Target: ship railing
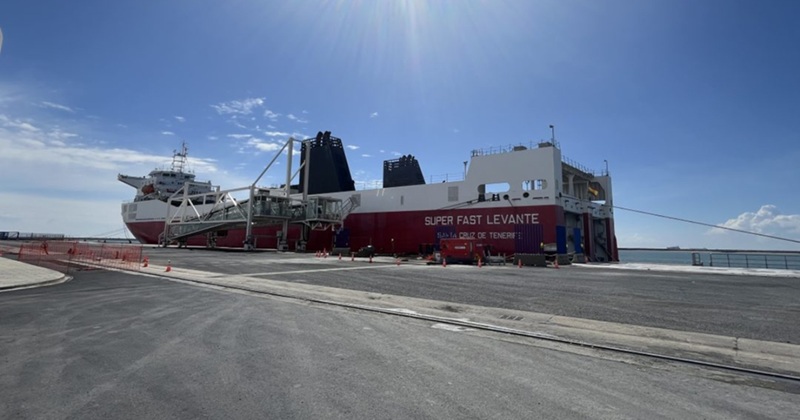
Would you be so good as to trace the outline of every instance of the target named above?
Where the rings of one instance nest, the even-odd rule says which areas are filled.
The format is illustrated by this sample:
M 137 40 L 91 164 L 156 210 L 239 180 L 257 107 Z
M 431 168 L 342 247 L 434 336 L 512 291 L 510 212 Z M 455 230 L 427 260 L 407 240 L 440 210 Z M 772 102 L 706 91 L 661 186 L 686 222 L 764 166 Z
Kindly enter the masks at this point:
M 448 174 L 436 175 L 431 175 L 429 178 L 429 183 L 433 184 L 434 183 L 451 182 L 464 181 L 465 177 L 463 173 L 446 173 Z
M 557 140 L 549 140 L 545 141 L 543 140 L 538 142 L 530 141 L 526 143 L 522 142 L 518 143 L 471 150 L 471 157 L 483 156 L 506 153 L 522 150 L 539 148 L 540 146 L 553 146 L 559 149 L 561 148 Z
M 360 193 L 352 195 L 346 200 L 342 203 L 341 212 L 342 221 L 356 208 L 360 206 Z
M 383 188 L 383 182 L 378 180 L 373 180 L 371 181 L 358 181 L 354 182 L 356 190 L 370 190 L 379 189 Z
M 462 171 L 461 173 L 450 173 L 434 175 L 430 175 L 426 180 L 429 184 L 445 182 L 450 182 L 465 181 L 465 175 Z M 355 189 L 359 191 L 366 190 L 384 189 L 382 181 L 375 180 L 373 181 L 367 181 L 355 182 Z
M 608 175 L 605 170 L 601 171 L 596 171 L 585 166 L 581 164 L 574 160 L 562 155 L 562 163 L 566 164 L 586 174 L 590 175 L 594 177 L 599 176 L 604 176 Z

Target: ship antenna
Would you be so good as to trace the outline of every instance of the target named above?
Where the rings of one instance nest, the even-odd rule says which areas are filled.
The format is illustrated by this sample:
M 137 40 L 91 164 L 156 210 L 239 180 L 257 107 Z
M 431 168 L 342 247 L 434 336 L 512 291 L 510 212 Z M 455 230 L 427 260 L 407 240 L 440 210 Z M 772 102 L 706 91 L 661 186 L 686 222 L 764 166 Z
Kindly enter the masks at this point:
M 187 163 L 188 148 L 187 147 L 185 141 L 182 144 L 180 152 L 174 150 L 172 165 L 172 171 L 182 173 Z

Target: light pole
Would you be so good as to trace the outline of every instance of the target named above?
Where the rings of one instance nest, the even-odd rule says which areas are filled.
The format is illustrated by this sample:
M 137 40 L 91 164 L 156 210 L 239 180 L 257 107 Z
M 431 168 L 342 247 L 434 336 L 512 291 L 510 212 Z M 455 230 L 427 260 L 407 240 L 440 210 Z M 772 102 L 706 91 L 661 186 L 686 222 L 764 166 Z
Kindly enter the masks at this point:
M 555 129 L 554 125 L 550 124 L 549 127 L 551 130 L 551 142 L 554 143 L 555 137 Z
M 604 160 L 605 166 L 605 175 L 608 176 L 609 174 L 608 165 L 608 161 L 606 160 Z
M 466 180 L 467 167 L 468 161 L 465 161 L 463 162 L 464 166 L 464 180 Z

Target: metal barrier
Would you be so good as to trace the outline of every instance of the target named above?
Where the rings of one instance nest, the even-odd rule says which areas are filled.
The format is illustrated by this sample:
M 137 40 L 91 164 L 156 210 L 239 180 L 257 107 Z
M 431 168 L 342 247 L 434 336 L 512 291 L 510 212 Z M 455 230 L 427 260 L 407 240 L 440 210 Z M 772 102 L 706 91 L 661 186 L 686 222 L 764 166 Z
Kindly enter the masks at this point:
M 777 269 L 800 270 L 800 254 L 778 254 L 756 253 L 711 253 L 709 256 L 709 266 L 739 268 L 758 268 Z
M 113 245 L 98 243 L 90 243 L 55 241 L 43 241 L 41 242 L 29 242 L 20 245 L 18 255 L 19 261 L 44 267 L 65 273 L 77 270 L 86 270 L 112 268 L 130 270 L 140 270 L 142 258 L 142 245 Z

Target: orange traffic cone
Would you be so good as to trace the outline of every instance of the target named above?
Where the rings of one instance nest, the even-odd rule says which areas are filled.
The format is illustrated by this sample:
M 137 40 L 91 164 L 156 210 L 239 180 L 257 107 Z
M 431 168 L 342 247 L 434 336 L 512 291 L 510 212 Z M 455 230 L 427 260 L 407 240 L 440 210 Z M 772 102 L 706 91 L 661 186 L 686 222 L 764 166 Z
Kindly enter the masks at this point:
M 557 255 L 554 261 L 554 267 L 555 269 L 559 269 L 558 258 L 558 257 Z
M 446 258 L 443 257 L 442 260 L 442 266 L 445 267 L 447 266 L 447 263 Z
M 396 265 L 399 266 L 400 264 L 400 260 L 398 257 L 396 260 Z
M 166 267 L 165 272 L 170 272 L 172 271 L 171 266 L 171 260 L 168 260 L 168 265 Z
M 478 268 L 481 268 L 482 266 L 482 259 L 479 258 L 478 261 Z
M 373 261 L 373 257 L 371 254 L 369 258 L 369 263 L 372 263 Z
M 145 267 L 145 268 L 149 266 L 149 261 L 148 257 L 144 257 L 143 262 L 143 267 Z

